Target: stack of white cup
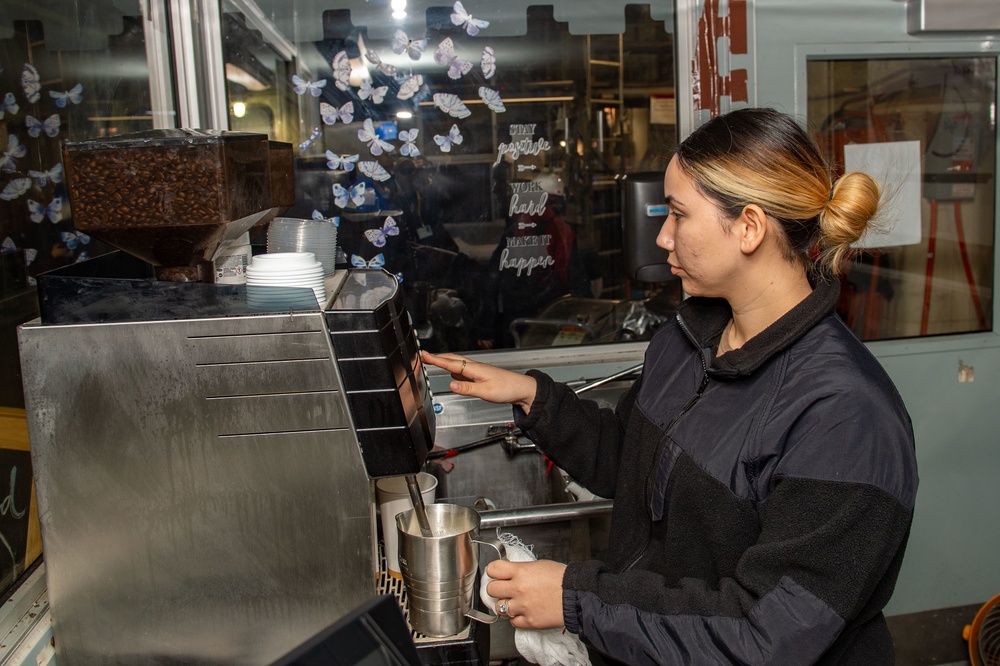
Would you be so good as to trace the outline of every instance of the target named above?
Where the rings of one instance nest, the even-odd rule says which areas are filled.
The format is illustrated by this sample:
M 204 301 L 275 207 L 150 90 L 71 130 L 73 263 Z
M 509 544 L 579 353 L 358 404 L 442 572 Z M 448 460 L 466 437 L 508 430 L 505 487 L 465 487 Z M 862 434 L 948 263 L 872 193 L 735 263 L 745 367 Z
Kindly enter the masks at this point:
M 281 307 L 306 304 L 297 302 L 299 298 L 298 292 L 290 292 L 286 290 L 276 290 L 272 287 L 294 287 L 311 289 L 318 304 L 322 307 L 326 299 L 323 269 L 312 252 L 286 252 L 255 255 L 247 269 L 248 304 L 259 307 L 264 306 Z

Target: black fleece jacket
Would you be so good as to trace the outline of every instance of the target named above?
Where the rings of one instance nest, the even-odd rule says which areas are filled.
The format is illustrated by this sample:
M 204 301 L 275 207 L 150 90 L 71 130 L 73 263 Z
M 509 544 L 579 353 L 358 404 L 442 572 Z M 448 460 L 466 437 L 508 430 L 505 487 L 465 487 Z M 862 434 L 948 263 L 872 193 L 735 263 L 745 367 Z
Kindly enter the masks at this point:
M 833 313 L 839 289 L 835 283 L 820 282 L 803 302 L 741 348 L 716 359 L 714 351 L 731 313 L 724 300 L 691 298 L 684 302 L 675 321 L 659 329 L 647 349 L 643 374 L 614 410 L 602 409 L 535 370 L 539 390 L 528 414 L 515 407 L 516 424 L 576 480 L 598 495 L 615 498 L 607 560 L 569 563 L 562 582 L 565 626 L 611 660 L 629 664 L 894 664 L 893 647 L 882 612 L 893 590 L 911 524 L 917 477 L 911 422 L 898 393 L 879 363 Z

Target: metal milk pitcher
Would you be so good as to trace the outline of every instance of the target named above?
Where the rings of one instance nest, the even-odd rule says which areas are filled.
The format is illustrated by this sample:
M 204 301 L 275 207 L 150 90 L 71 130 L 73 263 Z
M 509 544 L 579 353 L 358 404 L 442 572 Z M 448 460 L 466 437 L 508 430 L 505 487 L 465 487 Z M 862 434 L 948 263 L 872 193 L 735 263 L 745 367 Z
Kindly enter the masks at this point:
M 503 544 L 498 541 L 479 541 L 480 516 L 474 509 L 456 504 L 439 503 L 426 505 L 426 512 L 432 535 L 428 537 L 422 535 L 414 510 L 404 511 L 396 516 L 399 564 L 408 599 L 410 625 L 416 632 L 433 637 L 443 637 L 457 634 L 467 628 L 470 618 L 486 623 L 494 623 L 498 616 L 483 613 L 473 608 L 475 582 L 479 561 L 478 544 L 494 547 L 503 559 L 506 555 Z

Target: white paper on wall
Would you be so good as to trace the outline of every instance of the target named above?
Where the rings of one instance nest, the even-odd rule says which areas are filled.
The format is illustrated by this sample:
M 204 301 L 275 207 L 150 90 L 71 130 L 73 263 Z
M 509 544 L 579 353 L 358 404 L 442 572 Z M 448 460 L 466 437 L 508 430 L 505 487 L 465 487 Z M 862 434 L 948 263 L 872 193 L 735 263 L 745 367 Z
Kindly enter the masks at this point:
M 878 229 L 871 228 L 852 246 L 858 248 L 883 248 L 921 243 L 921 173 L 919 140 L 895 142 L 844 145 L 845 171 L 863 171 L 872 176 L 881 186 L 883 193 Z

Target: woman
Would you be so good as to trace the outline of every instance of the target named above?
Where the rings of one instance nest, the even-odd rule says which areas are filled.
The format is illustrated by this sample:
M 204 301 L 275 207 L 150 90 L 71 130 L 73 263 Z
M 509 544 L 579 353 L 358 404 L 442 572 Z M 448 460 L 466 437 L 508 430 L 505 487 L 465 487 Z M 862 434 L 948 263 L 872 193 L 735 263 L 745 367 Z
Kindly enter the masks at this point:
M 566 627 L 610 660 L 630 664 L 801 663 L 893 664 L 893 646 L 882 611 L 894 588 L 911 522 L 917 479 L 912 430 L 905 408 L 887 373 L 834 314 L 839 288 L 835 275 L 878 207 L 880 189 L 867 174 L 847 173 L 832 185 L 816 146 L 792 119 L 773 110 L 745 109 L 709 121 L 681 144 L 665 172 L 664 191 L 671 210 L 657 238 L 688 295 L 674 322 L 663 325 L 648 345 L 643 374 L 612 413 L 578 397 L 537 370 L 520 375 L 455 356 L 425 357 L 454 375 L 453 392 L 513 404 L 516 423 L 562 468 L 597 495 L 615 498 L 606 561 L 490 563 L 488 593 L 497 598 L 516 628 Z

